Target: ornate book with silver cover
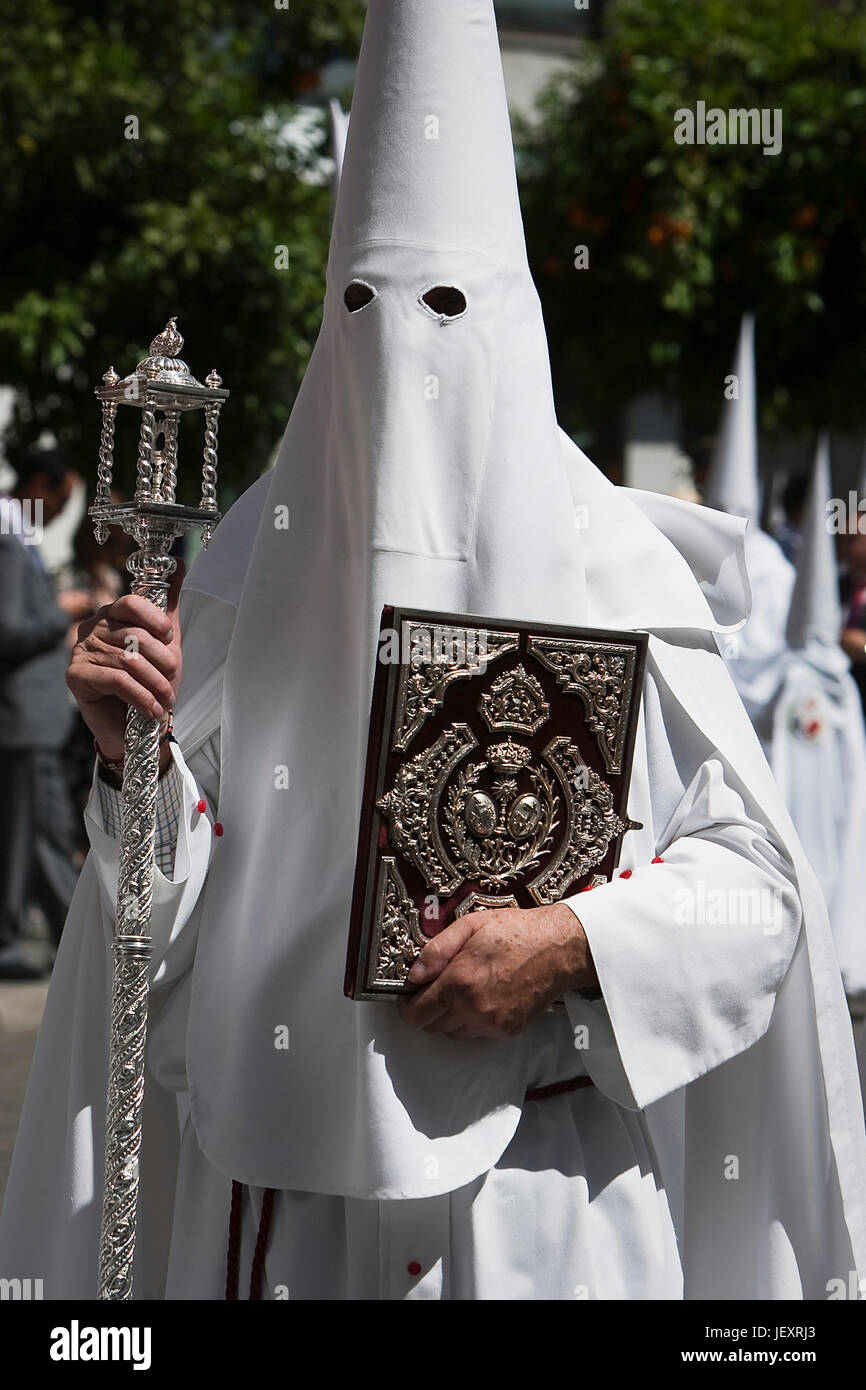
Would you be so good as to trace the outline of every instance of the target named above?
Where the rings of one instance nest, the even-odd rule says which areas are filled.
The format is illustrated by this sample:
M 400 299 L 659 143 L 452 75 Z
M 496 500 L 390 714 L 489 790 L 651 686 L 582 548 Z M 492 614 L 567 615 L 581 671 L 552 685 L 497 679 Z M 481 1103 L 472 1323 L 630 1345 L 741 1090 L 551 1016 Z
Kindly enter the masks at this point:
M 498 906 L 532 907 L 550 904 L 613 876 L 629 821 L 626 805 L 648 638 L 638 633 L 554 627 L 388 608 L 384 609 L 373 696 L 344 993 L 357 1000 L 381 1000 L 410 990 L 405 977 L 427 940 L 465 912 Z

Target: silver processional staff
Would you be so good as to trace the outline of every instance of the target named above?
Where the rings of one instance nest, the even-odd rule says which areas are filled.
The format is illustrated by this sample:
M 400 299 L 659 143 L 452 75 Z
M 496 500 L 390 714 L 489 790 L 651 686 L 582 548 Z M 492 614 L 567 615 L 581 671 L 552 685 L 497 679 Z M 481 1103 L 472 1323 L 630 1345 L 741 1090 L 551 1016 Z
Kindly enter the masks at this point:
M 173 317 L 151 344 L 149 354 L 126 379 L 109 367 L 95 393 L 103 406 L 97 493 L 88 513 L 93 519 L 95 537 L 101 545 L 108 539 L 110 524 L 120 525 L 140 546 L 127 560 L 134 593 L 148 598 L 165 612 L 170 577 L 177 565 L 170 552 L 173 541 L 187 530 L 200 525 L 205 547 L 220 516 L 216 504 L 217 437 L 220 410 L 228 394 L 215 370 L 200 384 L 178 355 L 184 343 Z M 159 719 L 148 719 L 129 707 L 125 728 L 118 885 L 113 949 L 114 961 L 106 1116 L 104 1189 L 99 1253 L 98 1298 L 121 1301 L 132 1297 L 147 1020 L 155 834 L 155 810 L 159 770 Z M 204 409 L 205 429 L 200 504 L 190 507 L 177 503 L 178 429 L 181 412 Z M 138 446 L 136 489 L 130 503 L 111 503 L 111 492 L 117 407 L 133 406 L 142 412 Z

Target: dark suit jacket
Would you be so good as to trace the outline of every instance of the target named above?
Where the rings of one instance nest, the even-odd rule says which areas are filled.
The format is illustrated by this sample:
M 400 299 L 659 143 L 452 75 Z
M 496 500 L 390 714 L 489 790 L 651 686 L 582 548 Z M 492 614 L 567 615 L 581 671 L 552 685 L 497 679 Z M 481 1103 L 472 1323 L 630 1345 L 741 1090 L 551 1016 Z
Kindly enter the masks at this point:
M 63 746 L 71 730 L 75 712 L 64 677 L 70 656 L 63 641 L 70 621 L 55 601 L 51 580 L 17 534 L 0 534 L 0 748 L 55 747 Z

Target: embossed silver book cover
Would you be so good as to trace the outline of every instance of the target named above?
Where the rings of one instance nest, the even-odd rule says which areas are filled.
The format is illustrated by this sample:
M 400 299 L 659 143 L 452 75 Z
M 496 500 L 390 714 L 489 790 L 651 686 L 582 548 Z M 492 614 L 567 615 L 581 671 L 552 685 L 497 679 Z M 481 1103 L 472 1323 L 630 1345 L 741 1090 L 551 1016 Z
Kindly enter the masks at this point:
M 383 612 L 371 716 L 345 985 L 346 995 L 359 1000 L 383 999 L 408 990 L 406 975 L 425 942 L 463 913 L 495 906 L 531 907 L 555 902 L 612 876 L 629 822 L 626 802 L 648 639 L 643 634 L 543 626 L 388 608 Z

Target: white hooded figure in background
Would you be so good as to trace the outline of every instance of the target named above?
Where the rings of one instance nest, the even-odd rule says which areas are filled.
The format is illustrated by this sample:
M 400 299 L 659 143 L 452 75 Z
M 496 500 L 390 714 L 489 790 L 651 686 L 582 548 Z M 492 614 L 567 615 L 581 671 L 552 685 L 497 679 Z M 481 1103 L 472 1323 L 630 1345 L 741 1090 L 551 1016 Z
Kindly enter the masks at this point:
M 770 762 L 807 855 L 823 889 L 847 993 L 857 995 L 866 991 L 866 898 L 863 891 L 863 857 L 866 844 L 866 739 L 860 695 L 850 672 L 850 662 L 840 647 L 841 615 L 834 539 L 828 527 L 827 505 L 831 497 L 829 446 L 825 438 L 818 446 L 804 519 L 796 570 L 796 581 L 787 624 L 788 653 L 774 714 Z
M 492 0 L 370 0 L 336 213 L 322 329 L 275 467 L 235 505 L 188 577 L 179 599 L 184 665 L 169 769 L 160 784 L 161 832 L 154 892 L 154 959 L 135 1290 L 137 1297 L 223 1298 L 229 1213 L 241 1291 L 272 1299 L 843 1298 L 866 1267 L 866 1149 L 849 1020 L 821 896 L 713 639 L 747 614 L 741 523 L 697 507 L 616 490 L 557 428 L 541 311 L 527 265 Z M 350 1002 L 342 991 L 369 708 L 383 604 L 502 618 L 651 632 L 629 807 L 643 827 L 626 835 L 619 877 L 550 910 L 477 912 L 446 929 L 424 953 L 429 979 L 409 1004 Z M 47 1297 L 93 1296 L 100 1206 L 110 942 L 117 872 L 117 798 L 96 773 L 86 819 L 92 846 L 63 937 L 22 1118 L 0 1230 L 0 1276 L 39 1270 Z M 529 1102 L 526 1092 L 568 1080 L 586 1085 Z M 581 967 L 558 973 L 573 948 Z M 545 1007 L 560 992 L 568 1013 Z
M 339 187 L 348 132 L 349 116 L 343 109 L 340 101 L 336 98 L 332 98 L 329 103 L 329 109 L 331 125 L 331 145 L 334 168 L 332 176 L 332 196 L 335 203 Z
M 794 583 L 794 570 L 777 542 L 760 527 L 760 494 L 758 464 L 757 395 L 754 342 L 755 324 L 751 314 L 743 318 L 733 371 L 736 393 L 724 400 L 719 435 L 705 489 L 705 500 L 710 506 L 747 519 L 746 559 L 752 598 L 750 615 L 742 630 L 721 643 L 733 680 L 766 751 L 769 745 L 773 711 L 780 684 L 786 647 L 785 627 Z

